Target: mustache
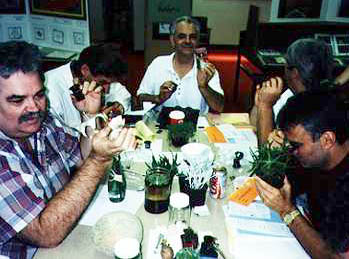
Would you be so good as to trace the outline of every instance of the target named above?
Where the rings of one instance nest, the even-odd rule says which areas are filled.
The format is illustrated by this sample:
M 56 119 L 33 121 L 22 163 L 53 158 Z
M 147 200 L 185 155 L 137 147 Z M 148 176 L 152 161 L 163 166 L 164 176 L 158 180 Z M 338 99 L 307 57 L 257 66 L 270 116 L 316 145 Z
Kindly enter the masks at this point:
M 38 111 L 36 112 L 29 112 L 23 115 L 19 118 L 19 122 L 22 123 L 30 120 L 40 118 L 38 119 L 43 119 L 45 117 L 46 113 L 45 111 Z

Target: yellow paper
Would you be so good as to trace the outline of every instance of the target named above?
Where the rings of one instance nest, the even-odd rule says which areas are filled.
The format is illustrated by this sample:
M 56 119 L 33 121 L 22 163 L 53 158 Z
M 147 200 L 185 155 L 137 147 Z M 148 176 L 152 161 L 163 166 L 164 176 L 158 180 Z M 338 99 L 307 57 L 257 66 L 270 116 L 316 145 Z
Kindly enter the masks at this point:
M 232 193 L 229 197 L 230 200 L 242 205 L 247 206 L 253 201 L 254 201 L 258 194 L 256 189 L 255 180 L 254 178 L 250 178 L 238 189 Z
M 226 141 L 223 134 L 217 127 L 213 126 L 209 127 L 206 127 L 205 129 L 208 135 L 208 138 L 211 143 L 225 143 Z
M 222 123 L 226 123 L 236 125 L 250 125 L 249 114 L 247 113 L 222 113 L 221 115 L 221 119 Z
M 155 137 L 155 135 L 149 127 L 142 121 L 138 121 L 135 125 L 136 130 L 136 134 L 135 135 L 144 141 L 152 141 Z

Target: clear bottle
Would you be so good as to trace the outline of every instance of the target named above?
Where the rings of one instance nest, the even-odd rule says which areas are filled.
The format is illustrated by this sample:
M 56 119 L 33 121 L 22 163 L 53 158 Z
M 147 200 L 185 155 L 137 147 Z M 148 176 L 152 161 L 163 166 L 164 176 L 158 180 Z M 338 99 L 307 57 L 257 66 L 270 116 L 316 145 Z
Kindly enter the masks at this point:
M 108 171 L 108 189 L 109 197 L 110 201 L 115 202 L 115 203 L 123 201 L 125 197 L 126 189 L 126 178 L 121 165 L 120 161 L 120 157 L 119 156 L 117 157 L 113 157 L 112 165 L 111 166 Z
M 173 225 L 180 228 L 184 229 L 189 227 L 190 225 L 190 219 L 191 213 L 189 203 L 189 197 L 186 193 L 178 192 L 176 193 L 171 194 L 170 198 L 169 211 L 169 226 Z

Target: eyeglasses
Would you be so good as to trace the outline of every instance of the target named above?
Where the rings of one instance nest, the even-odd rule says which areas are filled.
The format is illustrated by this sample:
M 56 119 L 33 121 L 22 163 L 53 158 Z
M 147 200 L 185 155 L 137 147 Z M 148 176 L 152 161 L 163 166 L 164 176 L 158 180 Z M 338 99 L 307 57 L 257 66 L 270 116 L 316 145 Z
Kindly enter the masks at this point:
M 197 34 L 188 34 L 180 33 L 174 36 L 179 40 L 183 40 L 187 38 L 188 36 L 189 38 L 189 40 L 197 40 L 197 36 L 198 38 Z
M 287 145 L 289 149 L 289 153 L 290 151 L 291 153 L 298 149 L 299 148 L 304 144 L 302 143 L 296 142 L 287 140 L 286 143 L 286 147 Z

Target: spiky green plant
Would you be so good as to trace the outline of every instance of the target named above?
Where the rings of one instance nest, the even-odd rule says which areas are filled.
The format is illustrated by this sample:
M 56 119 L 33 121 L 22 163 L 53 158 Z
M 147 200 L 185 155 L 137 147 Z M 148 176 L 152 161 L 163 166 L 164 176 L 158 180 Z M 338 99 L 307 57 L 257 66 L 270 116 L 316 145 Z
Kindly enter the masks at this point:
M 250 170 L 251 175 L 256 175 L 258 176 L 271 185 L 277 188 L 282 188 L 286 172 L 292 164 L 292 158 L 287 145 L 283 145 L 279 147 L 273 147 L 270 142 L 262 145 L 255 151 L 251 151 L 253 161 L 251 162 L 252 166 Z
M 148 169 L 148 172 L 151 172 L 155 170 L 156 169 L 161 168 L 166 169 L 164 170 L 170 173 L 171 180 L 177 173 L 178 175 L 178 168 L 179 164 L 177 161 L 177 154 L 173 155 L 172 156 L 172 160 L 170 161 L 171 160 L 167 157 L 163 155 L 160 155 L 157 161 L 153 154 L 152 159 L 152 160 L 151 164 L 145 163 Z

